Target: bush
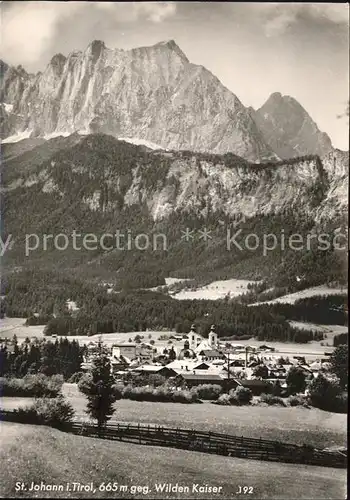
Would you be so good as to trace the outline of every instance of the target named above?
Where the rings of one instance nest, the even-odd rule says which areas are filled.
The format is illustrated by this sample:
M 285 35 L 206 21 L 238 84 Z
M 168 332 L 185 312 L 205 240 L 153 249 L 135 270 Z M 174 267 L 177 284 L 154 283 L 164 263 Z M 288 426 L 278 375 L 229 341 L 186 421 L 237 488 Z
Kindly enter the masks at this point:
M 291 396 L 287 399 L 287 403 L 292 407 L 301 406 L 306 408 L 310 408 L 307 397 L 302 395 L 294 395 L 296 396 Z
M 216 384 L 203 384 L 205 385 L 200 385 L 191 389 L 191 392 L 196 395 L 198 399 L 207 400 L 217 400 L 221 393 L 222 393 L 222 389 L 220 385 Z
M 70 423 L 71 423 L 74 415 L 74 411 L 71 405 L 65 401 L 63 396 L 60 396 L 54 399 L 50 398 L 37 398 L 32 405 L 24 408 L 20 408 L 14 411 L 16 417 L 23 422 L 28 423 L 42 425 L 49 425 L 55 427 L 61 427 Z
M 323 410 L 343 413 L 347 413 L 347 394 L 342 390 L 339 379 L 335 376 L 331 377 L 326 377 L 320 373 L 317 378 L 312 381 L 309 386 L 309 395 L 308 399 L 311 405 Z
M 231 399 L 232 399 L 229 395 L 229 394 L 224 393 L 226 394 L 221 394 L 217 400 L 216 399 L 215 404 L 222 405 L 227 405 L 225 406 L 231 405 Z
M 250 403 L 253 397 L 252 392 L 249 388 L 241 387 L 243 386 L 239 386 L 234 390 L 230 390 L 229 395 L 232 399 L 231 405 L 232 404 L 244 405 Z
M 90 373 L 85 373 L 81 378 L 78 383 L 78 390 L 84 394 L 86 395 L 89 393 L 89 389 L 91 384 L 91 381 L 92 377 Z
M 191 403 L 198 402 L 198 395 L 188 390 L 172 390 L 166 385 L 159 386 L 155 388 L 147 386 L 139 387 L 135 387 L 128 385 L 123 387 L 119 386 L 116 390 L 120 391 L 121 397 L 127 399 L 138 401 L 167 402 Z
M 43 374 L 33 374 L 31 375 L 26 375 L 23 379 L 13 378 L 0 378 L 0 388 L 2 396 L 15 397 L 57 397 L 61 390 L 64 380 L 61 375 L 56 375 L 49 377 Z
M 265 403 L 272 406 L 273 405 L 286 406 L 285 402 L 281 397 L 275 396 L 271 394 L 261 394 L 260 398 L 260 402 Z
M 122 399 L 123 395 L 123 391 L 125 386 L 123 384 L 119 383 L 114 385 L 113 384 L 113 388 L 115 399 L 118 400 Z
M 187 390 L 182 390 L 178 391 L 174 391 L 172 400 L 175 402 L 184 403 L 193 403 L 198 402 L 198 396 L 197 394 Z

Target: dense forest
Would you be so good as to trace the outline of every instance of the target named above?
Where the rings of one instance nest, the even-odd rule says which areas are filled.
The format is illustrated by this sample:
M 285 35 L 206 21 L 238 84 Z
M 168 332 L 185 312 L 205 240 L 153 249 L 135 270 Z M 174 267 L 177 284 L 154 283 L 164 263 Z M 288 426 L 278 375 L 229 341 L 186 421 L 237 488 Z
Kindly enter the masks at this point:
M 45 324 L 45 335 L 89 335 L 100 333 L 154 330 L 174 330 L 185 333 L 189 332 L 191 324 L 195 323 L 200 334 L 207 335 L 211 325 L 215 324 L 218 335 L 222 338 L 246 338 L 255 337 L 260 340 L 273 340 L 303 342 L 322 338 L 322 334 L 296 329 L 290 326 L 287 320 L 294 319 L 324 323 L 327 313 L 337 324 L 346 324 L 345 313 L 340 306 L 345 297 L 333 296 L 329 298 L 318 297 L 300 300 L 295 306 L 285 304 L 249 306 L 226 299 L 214 301 L 206 300 L 177 300 L 161 292 L 145 290 L 127 290 L 117 293 L 109 293 L 104 285 L 82 282 L 66 275 L 51 272 L 26 270 L 10 274 L 2 284 L 5 296 L 2 302 L 2 313 L 10 316 L 27 318 L 27 324 Z M 68 308 L 67 300 L 76 302 L 77 310 L 72 311 Z
M 294 304 L 285 304 L 279 303 L 271 305 L 270 306 L 272 314 L 279 314 L 289 320 L 294 320 L 322 324 L 326 324 L 347 325 L 348 318 L 346 310 L 347 304 L 347 295 L 315 296 L 297 300 Z

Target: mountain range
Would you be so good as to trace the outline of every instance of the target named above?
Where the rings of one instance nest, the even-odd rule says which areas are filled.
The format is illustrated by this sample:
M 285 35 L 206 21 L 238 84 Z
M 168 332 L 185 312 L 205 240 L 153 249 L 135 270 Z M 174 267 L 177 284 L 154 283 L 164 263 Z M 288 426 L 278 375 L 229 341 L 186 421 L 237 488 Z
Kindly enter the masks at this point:
M 1 80 L 0 91 L 2 106 L 1 122 L 3 139 L 26 137 L 50 137 L 75 133 L 105 133 L 121 138 L 131 138 L 152 143 L 163 148 L 223 154 L 231 152 L 251 161 L 262 161 L 311 154 L 325 155 L 333 149 L 328 136 L 320 131 L 309 115 L 295 99 L 278 93 L 272 94 L 265 104 L 259 109 L 246 108 L 235 94 L 226 88 L 212 73 L 202 66 L 191 63 L 183 52 L 173 40 L 162 42 L 152 46 L 125 50 L 107 48 L 103 42 L 95 40 L 83 51 L 74 51 L 67 56 L 56 54 L 42 73 L 29 74 L 21 66 L 13 67 L 1 61 Z
M 106 48 L 103 42 L 94 41 L 82 52 L 54 56 L 43 73 L 29 74 L 22 68 L 1 63 L 2 189 L 3 242 L 9 234 L 22 243 L 6 253 L 4 260 L 8 269 L 28 265 L 46 268 L 58 267 L 80 275 L 103 278 L 139 286 L 156 286 L 160 276 L 198 277 L 270 279 L 272 284 L 287 284 L 297 276 L 305 276 L 305 286 L 319 284 L 339 278 L 343 270 L 343 256 L 335 252 L 318 252 L 315 248 L 298 253 L 278 250 L 263 255 L 260 247 L 255 251 L 227 250 L 226 229 L 235 227 L 233 220 L 240 219 L 243 235 L 285 234 L 333 231 L 347 223 L 349 153 L 334 149 L 328 136 L 320 131 L 309 115 L 295 99 L 276 93 L 258 110 L 247 108 L 204 67 L 192 64 L 173 40 L 126 51 Z M 70 234 L 74 232 L 101 234 L 119 229 L 148 233 L 165 232 L 170 246 L 166 252 L 102 250 L 76 252 L 69 248 L 65 253 L 51 247 L 48 252 L 41 247 L 25 256 L 23 240 L 25 234 L 37 233 L 41 242 L 44 234 Z M 212 237 L 207 242 L 198 240 L 186 245 L 180 235 L 186 229 L 209 229 Z

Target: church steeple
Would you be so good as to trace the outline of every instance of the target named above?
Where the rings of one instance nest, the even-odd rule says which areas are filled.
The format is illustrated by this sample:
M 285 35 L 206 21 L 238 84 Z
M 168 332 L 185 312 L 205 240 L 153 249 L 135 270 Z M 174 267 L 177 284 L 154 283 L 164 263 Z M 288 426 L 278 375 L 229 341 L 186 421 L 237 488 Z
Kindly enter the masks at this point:
M 191 329 L 189 333 L 189 342 L 191 350 L 196 348 L 196 344 L 197 336 L 195 328 L 195 324 L 192 324 Z
M 208 338 L 210 346 L 213 348 L 217 346 L 217 335 L 215 331 L 215 325 L 211 325 L 211 327 Z

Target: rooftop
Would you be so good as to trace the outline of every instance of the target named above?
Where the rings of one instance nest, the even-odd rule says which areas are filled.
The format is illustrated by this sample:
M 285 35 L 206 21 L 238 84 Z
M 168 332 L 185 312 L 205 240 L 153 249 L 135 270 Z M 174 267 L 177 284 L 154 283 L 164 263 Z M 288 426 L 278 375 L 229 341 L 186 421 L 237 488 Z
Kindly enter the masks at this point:
M 220 381 L 220 383 L 223 379 L 220 375 L 216 374 L 199 374 L 187 373 L 183 373 L 179 375 L 186 380 L 193 380 L 216 381 Z

